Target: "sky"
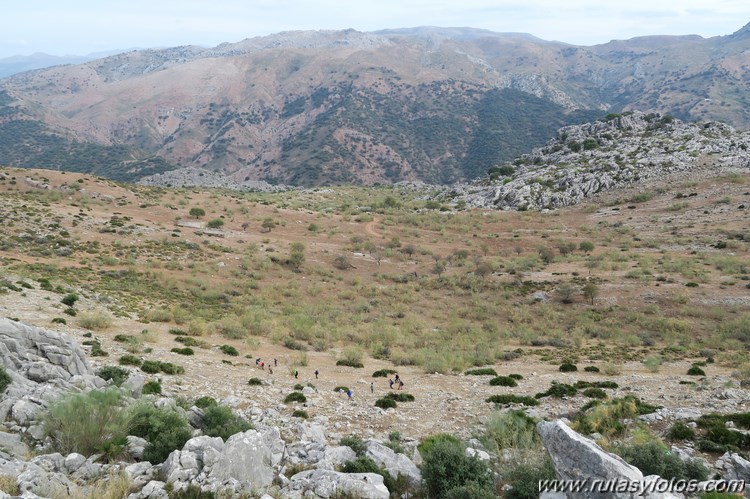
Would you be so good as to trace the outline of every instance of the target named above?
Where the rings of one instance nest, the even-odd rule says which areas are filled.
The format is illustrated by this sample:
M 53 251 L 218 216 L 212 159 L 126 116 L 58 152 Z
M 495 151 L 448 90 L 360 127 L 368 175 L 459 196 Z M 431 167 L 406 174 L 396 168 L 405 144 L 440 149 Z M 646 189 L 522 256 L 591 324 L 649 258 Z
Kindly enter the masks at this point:
M 4 2 L 0 10 L 0 58 L 42 52 L 54 55 L 82 55 L 113 50 L 191 45 L 211 47 L 224 42 L 236 42 L 246 38 L 293 30 L 354 28 L 361 31 L 418 26 L 471 27 L 501 32 L 521 32 L 531 34 L 545 40 L 554 40 L 579 45 L 592 45 L 647 35 L 680 35 L 695 34 L 705 37 L 731 34 L 750 22 L 750 0 L 389 0 L 25 0 Z

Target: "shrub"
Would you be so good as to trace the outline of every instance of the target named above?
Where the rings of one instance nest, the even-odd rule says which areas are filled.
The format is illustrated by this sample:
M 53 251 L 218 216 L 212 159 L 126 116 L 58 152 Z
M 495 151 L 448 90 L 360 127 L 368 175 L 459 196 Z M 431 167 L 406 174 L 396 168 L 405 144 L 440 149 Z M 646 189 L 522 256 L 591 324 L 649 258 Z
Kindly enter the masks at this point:
M 445 499 L 495 499 L 497 496 L 491 488 L 484 487 L 478 484 L 471 482 L 466 485 L 454 488 L 449 491 L 444 495 Z
M 104 330 L 111 326 L 112 322 L 112 317 L 106 312 L 99 310 L 92 310 L 94 311 L 83 312 L 78 314 L 78 318 L 80 326 L 86 329 L 97 330 Z
M 366 448 L 365 444 L 360 437 L 356 436 L 348 436 L 342 438 L 339 442 L 340 445 L 350 447 L 354 451 L 357 456 L 362 456 L 366 452 Z
M 603 389 L 591 387 L 593 388 L 588 388 L 583 391 L 583 395 L 590 398 L 603 399 L 607 398 L 607 394 Z
M 307 412 L 303 410 L 296 410 L 292 412 L 292 417 L 298 417 L 304 419 L 309 419 L 309 416 Z
M 402 392 L 389 392 L 384 398 L 389 398 L 397 402 L 410 402 L 415 400 L 414 396 L 410 394 Z
M 394 408 L 398 406 L 395 400 L 391 398 L 384 397 L 379 399 L 375 401 L 375 407 L 378 407 L 382 409 Z
M 431 435 L 422 440 L 418 446 L 418 450 L 420 454 L 423 458 L 427 455 L 438 442 L 446 441 L 455 443 L 460 445 L 460 440 L 452 434 L 442 433 L 439 434 Z
M 575 388 L 579 389 L 592 388 L 606 388 L 613 389 L 618 388 L 618 384 L 613 381 L 601 381 L 591 382 L 580 380 L 574 384 Z
M 694 429 L 690 427 L 683 422 L 677 421 L 671 427 L 668 434 L 670 439 L 677 440 L 693 440 L 695 437 L 695 433 Z
M 61 303 L 69 307 L 73 307 L 75 303 L 79 300 L 79 296 L 77 294 L 73 293 L 68 293 L 70 294 L 66 294 L 61 300 Z
M 246 431 L 252 428 L 252 425 L 243 418 L 233 413 L 230 407 L 220 405 L 212 405 L 204 408 L 204 416 L 202 422 L 202 429 L 204 434 L 211 437 L 220 437 L 225 441 L 234 434 Z
M 101 346 L 101 345 L 98 341 L 94 341 L 91 345 L 91 356 L 94 357 L 105 357 L 109 355 L 108 352 L 104 351 Z
M 172 347 L 171 352 L 176 353 L 181 355 L 190 356 L 194 355 L 194 351 L 192 348 L 188 347 L 184 347 L 182 348 L 173 348 Z
M 644 443 L 639 443 L 620 447 L 616 450 L 623 459 L 643 472 L 644 476 L 656 474 L 667 480 L 673 479 L 678 480 L 684 479 L 702 481 L 708 477 L 708 470 L 698 461 L 692 462 L 688 461 L 684 462 L 676 455 L 670 452 L 668 448 L 660 442 L 655 440 L 651 440 Z
M 78 316 L 77 315 L 77 311 L 73 308 L 69 307 L 62 311 L 64 313 L 72 317 Z
M 230 345 L 228 345 L 224 344 L 219 347 L 219 350 L 223 353 L 230 356 L 237 356 L 240 354 L 239 353 L 236 348 Z
M 497 386 L 516 387 L 517 383 L 515 379 L 508 376 L 498 376 L 490 380 L 489 384 L 493 386 Z
M 44 433 L 50 437 L 54 450 L 65 455 L 75 452 L 89 456 L 106 450 L 109 456 L 114 457 L 122 450 L 125 438 L 128 434 L 127 427 L 127 415 L 124 410 L 122 397 L 118 389 L 94 390 L 84 393 L 65 395 L 53 402 L 43 420 Z
M 166 374 L 171 375 L 183 374 L 185 369 L 181 366 L 172 363 L 164 362 L 159 362 L 160 371 Z
M 474 457 L 466 456 L 463 444 L 444 440 L 436 442 L 424 456 L 424 462 L 422 468 L 422 475 L 428 494 L 430 498 L 443 499 L 450 490 L 472 484 L 484 490 L 491 490 L 493 483 L 492 473 L 484 462 Z
M 559 370 L 561 372 L 575 372 L 578 370 L 576 365 L 569 362 L 564 362 L 564 363 L 560 365 Z
M 539 483 L 543 480 L 552 480 L 556 478 L 554 468 L 550 459 L 545 456 L 541 463 L 533 463 L 523 464 L 513 467 L 504 476 L 504 480 L 509 484 L 513 488 L 505 493 L 506 499 L 535 499 L 539 497 Z
M 211 229 L 218 229 L 224 226 L 224 222 L 222 219 L 218 218 L 217 219 L 213 219 L 207 222 L 207 227 Z
M 4 367 L 0 366 L 0 394 L 4 393 L 12 381 L 12 377 L 8 374 Z
M 285 403 L 305 403 L 306 399 L 305 395 L 300 392 L 292 392 L 285 397 L 284 402 Z
M 598 367 L 594 366 L 586 366 L 584 369 L 585 372 L 592 372 L 596 373 L 600 372 L 600 369 Z
M 188 334 L 187 332 L 181 329 L 177 328 L 170 328 L 167 333 L 177 336 L 184 336 Z
M 262 380 L 256 377 L 252 377 L 254 378 L 250 378 L 248 382 L 248 385 L 255 386 L 262 386 L 263 384 Z
M 337 366 L 344 366 L 356 368 L 364 368 L 364 365 L 360 362 L 354 361 L 347 359 L 339 359 L 336 363 Z
M 687 375 L 696 376 L 705 376 L 705 371 L 699 367 L 697 366 L 692 366 L 687 370 Z
M 501 394 L 488 397 L 485 401 L 489 403 L 494 403 L 498 405 L 519 404 L 527 406 L 535 406 L 539 405 L 539 401 L 532 397 L 524 396 L 520 396 L 512 394 Z
M 497 376 L 497 372 L 492 368 L 478 368 L 476 369 L 472 369 L 468 370 L 463 374 L 468 375 L 488 375 Z
M 218 405 L 218 403 L 213 397 L 207 396 L 202 396 L 197 399 L 194 403 L 195 406 L 199 408 L 204 409 L 209 407 Z
M 171 408 L 157 408 L 149 404 L 143 403 L 135 406 L 130 417 L 128 434 L 144 438 L 148 443 L 145 449 L 143 459 L 155 463 L 162 463 L 173 450 L 181 449 L 185 443 L 192 437 L 192 431 L 186 418 Z
M 143 395 L 156 394 L 161 394 L 162 390 L 161 384 L 157 381 L 151 380 L 144 384 L 142 392 Z
M 295 390 L 302 391 L 304 388 L 305 387 L 301 384 L 298 383 L 293 386 L 294 391 Z
M 120 357 L 119 362 L 120 365 L 128 365 L 139 366 L 142 364 L 142 360 L 138 357 L 131 354 L 127 354 Z
M 129 375 L 127 370 L 118 366 L 104 366 L 96 371 L 96 375 L 103 379 L 107 381 L 111 380 L 113 385 L 120 386 L 125 380 Z
M 394 373 L 398 372 L 392 369 L 382 369 L 377 371 L 373 372 L 372 377 L 387 377 L 392 374 L 396 374 Z
M 192 207 L 189 211 L 189 215 L 194 218 L 199 218 L 205 216 L 206 213 L 204 209 L 200 207 Z
M 59 324 L 63 324 L 63 325 L 67 324 L 67 323 L 66 319 L 60 317 L 56 317 L 51 320 L 52 323 Z
M 514 373 L 507 375 L 511 378 L 515 380 L 519 380 L 523 379 L 523 376 L 519 374 Z
M 142 362 L 141 369 L 144 373 L 155 374 L 160 372 L 160 362 L 152 360 L 147 360 Z
M 605 403 L 597 402 L 582 410 L 576 419 L 573 429 L 585 434 L 597 432 L 605 436 L 621 435 L 625 428 L 622 422 L 623 419 L 632 419 L 640 415 L 651 413 L 655 411 L 656 407 L 645 403 L 633 395 L 628 395 L 624 397 L 613 399 Z
M 488 450 L 497 454 L 501 452 L 510 451 L 517 455 L 511 457 L 513 461 L 523 460 L 524 455 L 539 452 L 542 447 L 541 441 L 537 432 L 535 420 L 518 409 L 505 412 L 497 412 L 492 415 L 486 426 L 484 435 L 482 439 Z
M 549 396 L 560 398 L 564 396 L 574 396 L 577 394 L 577 390 L 574 386 L 562 383 L 553 382 L 549 389 L 545 392 L 537 393 L 535 396 L 537 399 Z

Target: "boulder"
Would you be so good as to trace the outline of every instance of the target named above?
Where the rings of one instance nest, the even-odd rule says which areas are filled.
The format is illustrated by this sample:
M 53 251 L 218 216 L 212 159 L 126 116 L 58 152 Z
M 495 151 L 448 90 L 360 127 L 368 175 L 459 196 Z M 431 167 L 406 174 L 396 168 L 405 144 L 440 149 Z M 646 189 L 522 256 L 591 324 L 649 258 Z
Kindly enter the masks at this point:
M 18 434 L 0 431 L 0 450 L 12 457 L 24 459 L 29 455 L 30 451 L 29 447 L 21 440 L 21 436 Z
M 148 442 L 144 439 L 140 437 L 129 435 L 127 438 L 127 442 L 125 450 L 129 456 L 135 459 L 139 460 L 143 458 L 143 455 Z
M 318 462 L 316 466 L 318 469 L 333 470 L 341 466 L 348 461 L 356 459 L 356 454 L 349 446 L 338 446 L 336 447 L 327 447 L 324 452 L 324 457 Z
M 291 477 L 289 487 L 290 491 L 302 491 L 305 497 L 329 498 L 340 497 L 356 497 L 362 499 L 388 499 L 390 495 L 388 490 L 383 483 L 383 477 L 377 474 L 369 473 L 353 473 L 349 474 L 326 470 L 309 470 L 298 473 Z M 310 497 L 310 493 L 315 494 Z
M 750 461 L 746 460 L 736 453 L 726 452 L 717 461 L 715 467 L 720 470 L 723 471 L 724 479 L 729 480 L 742 480 L 750 484 Z
M 221 454 L 208 477 L 212 479 L 224 482 L 231 478 L 239 482 L 240 490 L 234 492 L 244 491 L 249 492 L 267 487 L 273 482 L 274 474 L 271 465 L 271 452 L 264 442 L 261 434 L 255 430 L 249 430 L 243 433 L 235 434 L 228 439 Z
M 392 477 L 397 478 L 400 474 L 405 477 L 411 486 L 416 487 L 420 486 L 422 478 L 420 470 L 417 467 L 408 457 L 400 453 L 396 453 L 391 449 L 381 443 L 374 440 L 369 440 L 365 442 L 366 449 L 365 456 L 370 458 L 379 466 L 385 468 Z
M 147 483 L 139 492 L 130 494 L 127 499 L 168 499 L 169 495 L 164 488 L 166 484 L 163 482 L 154 480 Z

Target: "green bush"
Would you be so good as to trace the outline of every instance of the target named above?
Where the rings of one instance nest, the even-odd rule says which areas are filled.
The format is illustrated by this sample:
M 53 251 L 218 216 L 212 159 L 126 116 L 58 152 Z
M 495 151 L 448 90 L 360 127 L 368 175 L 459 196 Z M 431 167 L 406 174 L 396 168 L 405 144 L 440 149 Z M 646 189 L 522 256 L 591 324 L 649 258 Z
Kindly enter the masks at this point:
M 66 294 L 61 300 L 61 303 L 69 307 L 73 307 L 75 303 L 79 300 L 79 296 L 77 294 L 73 293 L 68 293 L 70 294 Z
M 535 396 L 537 399 L 549 396 L 560 398 L 564 396 L 574 396 L 577 394 L 577 390 L 574 386 L 562 383 L 553 382 L 549 389 L 545 392 L 537 393 Z
M 463 486 L 454 488 L 445 494 L 445 499 L 494 499 L 498 497 L 493 490 L 473 482 L 471 482 Z
M 118 389 L 92 390 L 88 392 L 65 395 L 53 402 L 42 421 L 45 434 L 50 437 L 54 450 L 65 455 L 75 452 L 88 456 L 105 451 L 110 458 L 114 458 L 124 450 L 124 439 L 128 434 L 127 415 L 122 397 Z
M 584 369 L 585 372 L 592 372 L 596 373 L 600 372 L 600 369 L 598 367 L 594 366 L 586 366 Z
M 219 347 L 220 351 L 227 355 L 232 356 L 237 356 L 240 354 L 239 353 L 236 348 L 230 345 L 229 345 L 224 344 Z
M 523 378 L 524 377 L 520 374 L 513 373 L 508 375 L 511 378 L 515 380 L 522 380 Z
M 420 454 L 423 458 L 427 455 L 437 443 L 445 441 L 460 444 L 461 442 L 458 438 L 451 434 L 443 433 L 432 435 L 423 439 L 417 447 Z
M 705 376 L 705 371 L 699 367 L 694 365 L 689 368 L 687 372 L 687 375 L 696 376 Z
M 681 421 L 676 421 L 672 426 L 669 431 L 669 438 L 676 440 L 693 440 L 695 437 L 695 433 L 694 429 L 690 427 Z
M 514 453 L 512 460 L 522 460 L 525 455 L 532 453 L 539 453 L 542 449 L 541 440 L 536 430 L 536 421 L 519 410 L 511 410 L 506 412 L 495 412 L 486 425 L 482 440 L 488 450 L 499 455 L 503 452 L 510 451 Z
M 589 398 L 600 399 L 607 399 L 607 394 L 602 389 L 593 387 L 592 388 L 588 388 L 583 391 L 583 395 Z
M 77 316 L 77 312 L 74 308 L 70 307 L 69 307 L 65 309 L 64 308 L 63 313 L 72 317 L 73 317 Z
M 172 363 L 164 362 L 160 362 L 159 365 L 161 372 L 170 375 L 184 374 L 184 367 Z
M 252 425 L 243 418 L 235 414 L 229 407 L 221 405 L 212 405 L 203 409 L 204 415 L 202 422 L 202 429 L 204 434 L 213 437 L 220 437 L 225 441 L 231 436 L 237 433 L 244 432 L 252 428 Z
M 490 380 L 489 384 L 493 386 L 497 386 L 516 387 L 517 383 L 515 379 L 508 376 L 498 376 Z
M 382 409 L 394 408 L 398 406 L 397 405 L 396 401 L 391 398 L 388 398 L 384 397 L 379 399 L 375 401 L 375 407 L 378 407 Z
M 381 468 L 371 459 L 362 455 L 358 455 L 356 459 L 345 462 L 341 470 L 344 473 L 373 473 L 381 475 L 383 478 L 383 483 L 389 491 L 397 497 L 401 497 L 400 490 L 404 488 L 400 486 L 397 480 L 392 477 L 389 472 L 382 468 Z
M 295 391 L 287 395 L 284 400 L 284 403 L 305 403 L 306 399 L 305 395 L 300 392 Z
M 63 325 L 67 324 L 67 323 L 66 319 L 60 317 L 56 317 L 51 320 L 52 323 L 63 324 Z
M 176 353 L 181 355 L 190 356 L 194 355 L 194 351 L 192 348 L 188 347 L 183 347 L 185 348 L 173 348 L 172 347 L 171 352 Z
M 4 367 L 0 366 L 0 394 L 4 393 L 12 381 L 12 377 L 8 374 Z
M 102 345 L 98 342 L 96 341 L 91 344 L 91 354 L 89 354 L 93 357 L 106 357 L 109 355 L 108 352 L 104 351 L 101 346 Z
M 591 382 L 579 380 L 573 386 L 578 389 L 593 388 L 606 388 L 613 389 L 618 388 L 618 383 L 611 381 L 601 381 Z
M 493 482 L 493 476 L 490 470 L 484 462 L 475 457 L 466 456 L 464 444 L 444 440 L 435 442 L 423 458 L 422 475 L 429 497 L 437 499 L 444 499 L 450 490 L 472 484 L 484 490 L 492 490 Z
M 397 402 L 411 402 L 415 400 L 415 398 L 413 395 L 403 392 L 389 392 L 385 397 L 393 400 Z
M 560 365 L 559 370 L 561 372 L 575 372 L 578 370 L 576 365 L 569 362 L 564 362 L 564 363 Z
M 161 394 L 162 390 L 161 384 L 157 381 L 153 380 L 144 383 L 142 393 L 143 395 L 156 394 Z
M 352 435 L 352 436 L 343 437 L 339 442 L 339 445 L 344 446 L 348 446 L 354 451 L 357 456 L 362 456 L 366 451 L 366 447 L 364 441 L 360 437 Z
M 152 463 L 162 463 L 172 451 L 179 449 L 192 437 L 192 431 L 186 418 L 171 408 L 159 409 L 150 404 L 142 403 L 133 408 L 129 423 L 129 434 L 143 438 L 148 442 L 144 452 L 143 459 Z
M 160 372 L 161 370 L 159 361 L 147 360 L 142 362 L 141 369 L 142 371 L 149 374 L 155 374 Z
M 248 385 L 255 386 L 262 386 L 263 384 L 262 380 L 256 377 L 252 377 L 254 378 L 250 378 L 248 382 Z
M 142 360 L 138 357 L 131 354 L 127 354 L 120 357 L 119 362 L 120 365 L 126 365 L 141 366 Z
M 478 368 L 476 369 L 472 369 L 468 370 L 463 374 L 468 375 L 488 375 L 497 376 L 497 372 L 492 368 Z
M 573 429 L 584 434 L 590 434 L 596 432 L 608 437 L 622 434 L 625 428 L 622 422 L 623 419 L 632 419 L 640 415 L 652 413 L 658 408 L 645 403 L 633 395 L 628 395 L 624 397 L 613 399 L 605 403 L 594 401 L 586 408 L 582 408 L 573 425 Z
M 527 406 L 535 406 L 539 405 L 539 401 L 532 397 L 524 396 L 520 396 L 512 394 L 499 394 L 488 397 L 485 401 L 489 403 L 492 403 L 500 405 L 517 404 L 521 404 Z
M 119 386 L 126 380 L 130 373 L 125 369 L 118 366 L 104 366 L 96 371 L 96 375 L 103 379 L 107 381 L 111 381 L 115 386 Z
M 516 466 L 507 471 L 503 478 L 513 488 L 505 493 L 506 499 L 537 499 L 539 496 L 539 482 L 543 480 L 552 480 L 556 478 L 554 468 L 550 459 L 546 457 L 539 463 L 529 463 Z
M 645 476 L 655 474 L 667 480 L 673 479 L 678 480 L 682 479 L 702 481 L 707 479 L 709 471 L 698 460 L 683 461 L 659 441 L 651 440 L 651 441 L 619 447 L 616 452 L 626 461 L 640 470 Z
M 392 369 L 382 369 L 374 372 L 373 371 L 372 377 L 387 377 L 392 374 L 396 374 L 394 373 L 398 372 Z
M 203 409 L 214 406 L 218 405 L 218 403 L 213 397 L 207 396 L 202 396 L 195 400 L 194 405 L 199 408 Z
M 304 419 L 309 419 L 309 416 L 307 412 L 303 410 L 296 410 L 292 412 L 292 417 L 298 417 Z
M 364 368 L 364 367 L 363 363 L 355 360 L 347 359 L 339 359 L 336 363 L 337 366 L 344 366 L 356 368 Z
M 341 393 L 341 392 L 345 393 L 349 391 L 349 389 L 347 386 L 341 385 L 337 385 L 339 386 L 334 387 L 333 391 Z

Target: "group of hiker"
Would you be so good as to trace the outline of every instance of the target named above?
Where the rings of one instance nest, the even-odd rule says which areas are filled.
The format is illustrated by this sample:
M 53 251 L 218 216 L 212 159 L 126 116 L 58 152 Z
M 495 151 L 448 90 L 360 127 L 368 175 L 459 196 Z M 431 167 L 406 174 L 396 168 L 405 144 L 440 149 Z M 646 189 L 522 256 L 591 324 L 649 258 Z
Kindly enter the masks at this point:
M 389 386 L 392 390 L 396 386 L 399 391 L 405 386 L 403 381 L 398 373 L 395 373 L 394 378 L 389 378 Z M 278 367 L 278 359 L 273 358 L 272 362 L 268 361 L 268 370 L 269 374 L 273 374 L 273 367 Z M 266 362 L 260 357 L 255 359 L 256 368 L 257 367 L 265 371 Z M 350 401 L 353 397 L 353 393 L 351 389 L 347 389 L 347 391 L 340 390 L 341 393 L 345 393 Z M 298 379 L 299 371 L 295 368 L 292 374 L 296 380 Z M 319 379 L 320 371 L 316 368 L 314 372 L 315 379 Z M 370 389 L 371 393 L 374 393 L 374 383 L 370 382 Z

